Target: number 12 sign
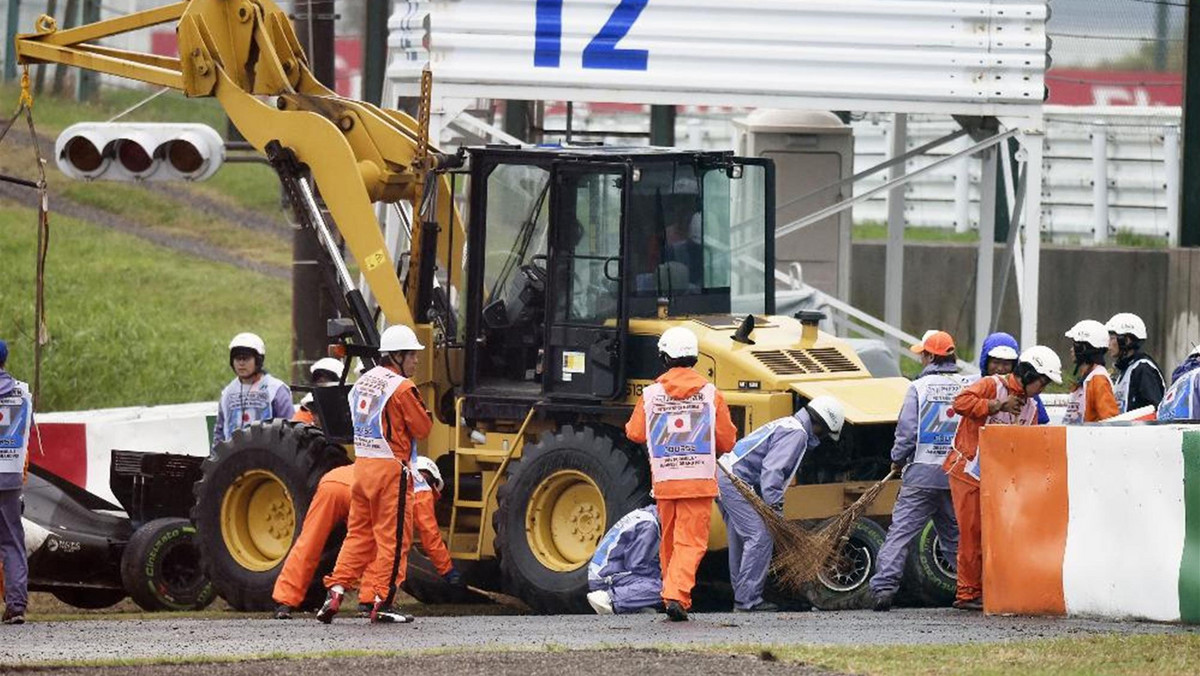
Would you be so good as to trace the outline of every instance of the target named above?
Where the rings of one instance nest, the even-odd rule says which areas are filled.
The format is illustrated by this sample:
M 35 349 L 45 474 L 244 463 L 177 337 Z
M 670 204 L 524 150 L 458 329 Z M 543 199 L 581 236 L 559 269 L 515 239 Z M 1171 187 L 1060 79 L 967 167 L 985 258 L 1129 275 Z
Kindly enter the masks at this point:
M 597 69 L 639 71 L 647 70 L 648 50 L 618 48 L 617 44 L 624 38 L 647 5 L 650 0 L 620 0 L 602 27 L 591 39 L 582 51 L 582 68 L 587 69 Z M 559 68 L 561 64 L 563 31 L 564 0 L 537 0 L 534 60 L 534 67 Z

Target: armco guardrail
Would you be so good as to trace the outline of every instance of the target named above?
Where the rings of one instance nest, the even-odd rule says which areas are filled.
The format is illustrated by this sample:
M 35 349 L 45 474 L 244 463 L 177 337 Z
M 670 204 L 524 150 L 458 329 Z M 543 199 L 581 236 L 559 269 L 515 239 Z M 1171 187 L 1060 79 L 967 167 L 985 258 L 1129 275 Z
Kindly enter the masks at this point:
M 1134 425 L 986 427 L 981 435 L 984 602 L 988 613 L 1076 615 L 1200 623 L 1200 425 Z

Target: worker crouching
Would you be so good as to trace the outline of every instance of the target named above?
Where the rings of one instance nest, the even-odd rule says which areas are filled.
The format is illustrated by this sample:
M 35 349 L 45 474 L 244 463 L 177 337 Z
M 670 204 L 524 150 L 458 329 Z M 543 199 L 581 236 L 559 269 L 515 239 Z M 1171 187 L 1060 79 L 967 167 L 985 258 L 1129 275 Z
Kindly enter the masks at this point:
M 431 418 L 409 376 L 415 371 L 423 347 L 410 327 L 394 326 L 385 330 L 380 341 L 381 363 L 364 374 L 357 380 L 348 397 L 354 425 L 354 482 L 347 526 L 348 532 L 332 574 L 324 579 L 329 595 L 316 617 L 320 622 L 330 623 L 339 610 L 346 590 L 362 580 L 362 588 L 374 591 L 374 599 L 360 599 L 371 603 L 370 622 L 406 622 L 412 619 L 391 609 L 396 589 L 404 580 L 413 527 L 413 482 L 408 480 L 415 441 L 428 437 L 432 425 Z
M 277 605 L 274 615 L 275 619 L 291 619 L 293 610 L 300 606 L 304 599 L 310 582 L 317 568 L 327 540 L 332 530 L 346 521 L 350 510 L 351 488 L 354 482 L 354 465 L 348 465 L 328 471 L 320 480 L 303 522 L 300 532 L 290 550 L 275 584 L 272 596 Z
M 422 550 L 433 565 L 438 575 L 451 586 L 463 588 L 466 582 L 455 568 L 442 536 L 436 516 L 436 505 L 440 498 L 444 483 L 440 470 L 434 461 L 427 457 L 416 455 L 415 448 L 412 460 L 414 488 L 413 501 L 413 510 L 414 528 Z
M 877 571 L 870 583 L 876 611 L 888 611 L 899 588 L 909 547 L 912 541 L 932 518 L 944 552 L 950 557 L 956 557 L 959 535 L 948 478 L 942 466 L 952 447 L 959 418 L 953 407 L 954 400 L 969 382 L 967 377 L 959 375 L 953 338 L 947 332 L 935 331 L 910 350 L 920 354 L 923 367 L 920 377 L 910 385 L 899 413 L 891 455 L 893 468 L 903 468 L 901 488 L 893 509 L 892 520 L 884 543 L 880 550 Z M 1015 360 L 1018 354 L 1008 346 L 997 354 Z
M 686 621 L 698 567 L 706 551 L 712 504 L 718 493 L 716 458 L 733 447 L 737 435 L 728 408 L 719 390 L 692 369 L 698 358 L 698 342 L 694 333 L 683 327 L 672 327 L 663 333 L 658 343 L 660 358 L 668 370 L 643 391 L 626 426 L 627 438 L 636 443 L 645 443 L 648 451 L 654 492 L 661 522 L 660 562 L 663 584 L 662 596 L 668 617 L 673 621 Z
M 1034 425 L 1038 423 L 1038 413 L 1035 398 L 1050 382 L 1061 383 L 1061 361 L 1053 351 L 1043 346 L 1035 346 L 1021 353 L 1014 373 L 987 376 L 964 388 L 954 399 L 953 409 L 960 417 L 951 452 L 946 457 L 943 467 L 949 477 L 949 484 L 959 531 L 959 543 L 957 555 L 957 588 L 954 606 L 961 609 L 979 610 L 983 608 L 981 517 L 979 497 L 980 463 L 978 444 L 981 428 L 987 424 Z
M 662 583 L 660 563 L 661 528 L 656 505 L 650 505 L 626 514 L 601 539 L 588 567 L 588 604 L 599 614 L 623 614 L 652 611 L 662 603 Z
M 719 462 L 731 473 L 750 487 L 779 514 L 783 515 L 785 491 L 793 481 L 807 451 L 817 447 L 824 438 L 838 439 L 844 422 L 844 409 L 834 397 L 820 396 L 794 414 L 767 423 L 739 442 Z M 762 517 L 734 485 L 729 476 L 722 472 L 718 476 L 719 498 L 718 505 L 726 525 L 730 573 L 735 612 L 780 610 L 775 604 L 764 600 L 763 593 L 773 551 L 773 541 Z

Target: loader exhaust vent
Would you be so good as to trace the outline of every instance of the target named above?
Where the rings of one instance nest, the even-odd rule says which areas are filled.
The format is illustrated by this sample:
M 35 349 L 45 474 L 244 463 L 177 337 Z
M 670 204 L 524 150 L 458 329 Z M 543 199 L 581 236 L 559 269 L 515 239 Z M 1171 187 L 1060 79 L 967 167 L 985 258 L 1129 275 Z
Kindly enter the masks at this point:
M 858 366 L 835 348 L 821 348 L 806 350 L 762 350 L 752 351 L 753 355 L 765 366 L 776 375 L 794 375 L 855 372 L 859 370 Z
M 853 372 L 858 370 L 858 366 L 851 360 L 835 348 L 816 348 L 807 351 L 826 371 L 835 373 L 846 372 Z

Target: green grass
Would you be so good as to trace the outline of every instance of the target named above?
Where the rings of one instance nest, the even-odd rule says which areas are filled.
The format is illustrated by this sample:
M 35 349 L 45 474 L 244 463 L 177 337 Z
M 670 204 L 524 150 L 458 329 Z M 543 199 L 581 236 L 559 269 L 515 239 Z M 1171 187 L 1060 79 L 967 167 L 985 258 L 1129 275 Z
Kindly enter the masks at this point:
M 1178 674 L 1195 673 L 1200 660 L 1200 634 L 1188 634 L 1123 636 L 1111 635 L 996 643 L 884 646 L 817 646 L 801 645 L 773 647 L 769 651 L 777 658 L 849 673 L 901 675 L 906 674 L 1071 674 L 1088 675 L 1111 674 Z M 743 646 L 737 652 L 761 653 L 762 647 Z
M 250 329 L 261 334 L 268 345 L 267 367 L 287 378 L 291 343 L 289 283 L 226 265 L 200 260 L 144 241 L 64 217 L 53 218 L 45 289 L 50 342 L 43 350 L 41 411 L 178 403 L 213 399 L 230 377 L 226 347 L 232 334 Z M 18 379 L 32 380 L 35 247 L 35 214 L 31 209 L 0 206 L 0 259 L 4 264 L 6 283 L 0 286 L 0 335 L 10 342 L 9 369 Z
M 905 229 L 905 241 L 944 242 L 978 242 L 978 231 L 970 230 L 964 233 L 958 233 L 951 229 L 921 226 L 910 226 Z M 871 221 L 853 225 L 852 239 L 856 241 L 871 240 L 887 240 L 887 224 Z

